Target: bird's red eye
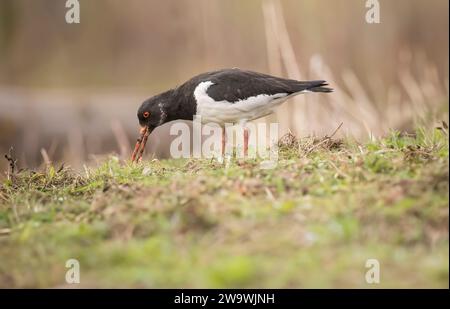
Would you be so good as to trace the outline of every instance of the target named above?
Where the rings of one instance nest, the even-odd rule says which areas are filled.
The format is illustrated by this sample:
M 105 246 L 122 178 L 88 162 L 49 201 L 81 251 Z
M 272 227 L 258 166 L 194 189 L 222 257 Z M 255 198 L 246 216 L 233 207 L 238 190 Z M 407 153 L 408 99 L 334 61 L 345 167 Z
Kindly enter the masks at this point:
M 150 114 L 149 112 L 144 112 L 143 115 L 144 118 L 148 118 Z

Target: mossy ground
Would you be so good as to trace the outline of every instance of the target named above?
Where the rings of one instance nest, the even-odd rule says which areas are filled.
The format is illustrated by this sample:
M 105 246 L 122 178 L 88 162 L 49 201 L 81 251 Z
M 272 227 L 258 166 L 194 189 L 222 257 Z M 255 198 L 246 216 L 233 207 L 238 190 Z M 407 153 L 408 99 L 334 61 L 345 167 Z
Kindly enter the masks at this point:
M 449 182 L 448 137 L 445 130 L 419 131 L 411 136 L 393 132 L 389 137 L 363 144 L 348 139 L 320 141 L 309 139 L 284 141 L 280 147 L 280 160 L 274 169 L 260 169 L 258 160 L 233 160 L 227 167 L 213 160 L 190 159 L 147 161 L 137 164 L 122 163 L 113 157 L 100 166 L 77 173 L 67 168 L 48 167 L 43 171 L 33 172 L 25 170 L 4 180 L 0 188 L 0 287 L 65 287 L 66 259 L 75 258 L 81 263 L 81 282 L 77 287 L 190 287 L 194 288 L 249 287 L 273 288 L 334 287 L 433 287 L 448 288 L 449 270 Z M 379 259 L 381 270 L 381 283 L 376 286 L 365 283 L 366 259 Z

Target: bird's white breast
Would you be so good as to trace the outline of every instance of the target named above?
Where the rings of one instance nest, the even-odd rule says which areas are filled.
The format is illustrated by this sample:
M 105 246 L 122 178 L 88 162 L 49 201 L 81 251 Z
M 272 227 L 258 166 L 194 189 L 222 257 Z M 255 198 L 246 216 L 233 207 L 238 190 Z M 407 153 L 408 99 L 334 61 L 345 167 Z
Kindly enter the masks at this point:
M 263 94 L 258 95 L 234 102 L 230 102 L 225 100 L 220 101 L 216 101 L 207 94 L 207 89 L 215 83 L 210 81 L 206 81 L 198 84 L 194 91 L 194 95 L 197 105 L 197 115 L 201 117 L 203 123 L 214 122 L 221 124 L 228 123 L 235 123 L 243 121 L 256 119 L 273 113 L 274 108 L 285 101 L 288 97 L 287 93 L 279 93 L 271 95 Z

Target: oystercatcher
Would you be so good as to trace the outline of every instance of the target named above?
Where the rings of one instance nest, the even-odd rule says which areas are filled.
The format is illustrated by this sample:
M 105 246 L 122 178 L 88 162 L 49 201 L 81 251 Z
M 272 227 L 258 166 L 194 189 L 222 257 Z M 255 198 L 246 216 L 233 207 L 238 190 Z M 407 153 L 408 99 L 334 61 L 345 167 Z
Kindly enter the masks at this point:
M 200 116 L 203 123 L 215 122 L 222 126 L 222 150 L 224 149 L 225 139 L 225 131 L 224 127 L 226 123 L 240 124 L 244 126 L 244 154 L 248 148 L 248 132 L 245 128 L 245 122 L 266 116 L 274 112 L 275 108 L 291 97 L 306 92 L 320 92 L 327 93 L 333 91 L 324 80 L 306 81 L 300 81 L 276 77 L 260 73 L 234 68 L 204 73 L 196 76 L 179 86 L 145 100 L 138 110 L 137 115 L 142 128 L 141 135 L 136 144 L 132 157 L 132 161 L 141 159 L 148 136 L 155 128 L 165 123 L 175 120 L 192 120 L 195 115 Z

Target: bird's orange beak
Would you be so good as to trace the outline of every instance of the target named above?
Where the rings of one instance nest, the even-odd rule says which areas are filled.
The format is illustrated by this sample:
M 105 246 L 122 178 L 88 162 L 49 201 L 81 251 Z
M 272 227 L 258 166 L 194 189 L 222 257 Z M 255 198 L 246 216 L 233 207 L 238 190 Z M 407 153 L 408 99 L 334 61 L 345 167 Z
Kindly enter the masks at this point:
M 148 126 L 145 126 L 141 128 L 139 138 L 138 138 L 133 151 L 131 159 L 132 162 L 139 162 L 142 158 L 146 143 L 151 132 L 151 131 Z

